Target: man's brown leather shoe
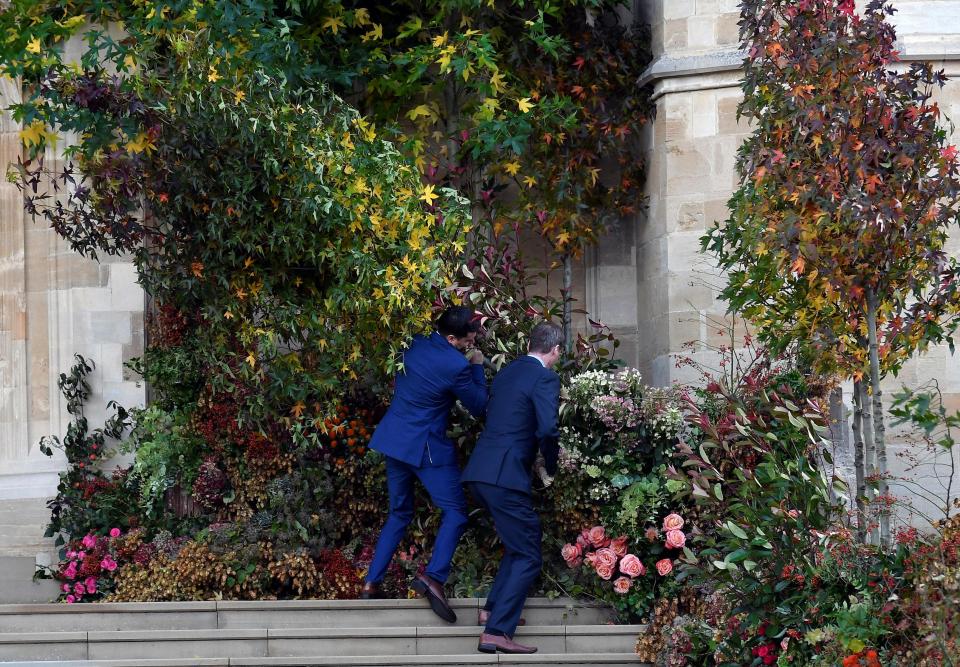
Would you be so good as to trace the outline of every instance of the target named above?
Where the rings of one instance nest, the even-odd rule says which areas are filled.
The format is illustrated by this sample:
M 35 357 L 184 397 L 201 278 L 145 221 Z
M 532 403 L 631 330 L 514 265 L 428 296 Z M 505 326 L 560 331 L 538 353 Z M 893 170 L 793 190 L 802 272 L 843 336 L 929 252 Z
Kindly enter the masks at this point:
M 359 598 L 362 600 L 379 599 L 383 599 L 384 596 L 380 588 L 380 585 L 376 583 L 365 582 L 361 590 Z
M 441 584 L 426 575 L 421 575 L 414 578 L 411 584 L 411 588 L 419 594 L 426 597 L 434 613 L 444 620 L 450 623 L 455 623 L 458 618 L 450 606 L 447 600 Z
M 536 653 L 538 649 L 534 647 L 522 645 L 505 636 L 492 635 L 485 633 L 481 633 L 477 651 L 485 653 L 529 654 Z
M 486 626 L 490 616 L 490 611 L 484 609 L 480 609 L 478 613 L 478 626 Z M 525 618 L 520 618 L 517 626 L 525 626 Z

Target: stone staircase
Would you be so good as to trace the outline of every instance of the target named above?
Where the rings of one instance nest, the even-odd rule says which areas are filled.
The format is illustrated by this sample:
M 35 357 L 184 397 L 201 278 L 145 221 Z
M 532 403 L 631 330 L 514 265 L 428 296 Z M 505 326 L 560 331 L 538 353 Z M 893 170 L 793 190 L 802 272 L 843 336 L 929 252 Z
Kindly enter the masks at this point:
M 43 536 L 50 518 L 50 512 L 44 499 L 11 500 L 3 499 L 0 503 L 0 604 L 36 602 L 46 602 L 58 596 L 57 584 L 51 580 L 31 582 L 37 564 L 50 565 L 56 560 L 56 550 L 51 539 Z
M 475 623 L 482 600 L 469 598 L 450 600 L 458 616 L 458 624 L 448 625 L 434 615 L 423 600 L 317 601 L 221 601 L 170 603 L 40 604 L 0 605 L 0 664 L 4 667 L 91 667 L 282 666 L 333 665 L 384 666 L 389 665 L 451 667 L 457 665 L 547 665 L 621 667 L 642 665 L 632 650 L 642 626 L 611 625 L 609 610 L 565 600 L 529 599 L 524 614 L 528 624 L 518 629 L 516 640 L 540 647 L 537 654 L 526 656 L 488 655 L 475 651 L 480 629 Z

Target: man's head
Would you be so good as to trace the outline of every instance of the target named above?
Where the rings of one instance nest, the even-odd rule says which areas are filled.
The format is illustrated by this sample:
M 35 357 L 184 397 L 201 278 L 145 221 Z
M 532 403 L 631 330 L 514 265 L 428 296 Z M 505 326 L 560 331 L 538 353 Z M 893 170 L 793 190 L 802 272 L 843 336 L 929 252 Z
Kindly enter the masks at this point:
M 436 328 L 439 334 L 447 339 L 449 343 L 459 350 L 465 350 L 473 345 L 476 334 L 479 329 L 479 323 L 472 309 L 464 306 L 451 306 L 446 309 L 437 320 Z
M 562 329 L 558 326 L 549 322 L 541 322 L 534 327 L 530 334 L 529 352 L 539 357 L 546 367 L 550 368 L 559 360 L 564 337 Z

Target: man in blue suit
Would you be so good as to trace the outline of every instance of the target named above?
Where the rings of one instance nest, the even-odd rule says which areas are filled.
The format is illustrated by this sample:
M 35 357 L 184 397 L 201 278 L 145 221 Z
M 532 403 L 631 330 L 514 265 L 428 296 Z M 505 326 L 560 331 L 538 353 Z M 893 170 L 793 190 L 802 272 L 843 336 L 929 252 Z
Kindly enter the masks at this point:
M 531 474 L 538 450 L 543 454 L 547 474 L 555 475 L 559 451 L 557 423 L 560 387 L 560 378 L 551 368 L 559 359 L 563 337 L 562 330 L 554 324 L 544 322 L 535 326 L 531 333 L 528 354 L 515 360 L 501 371 L 494 379 L 487 408 L 486 424 L 462 477 L 471 493 L 491 514 L 498 534 L 506 550 L 479 620 L 485 625 L 477 650 L 487 653 L 534 653 L 537 649 L 512 641 L 529 588 L 540 573 L 542 563 L 540 520 L 533 507 L 531 495 Z
M 386 456 L 386 473 L 390 503 L 388 517 L 380 535 L 361 595 L 365 599 L 380 597 L 380 585 L 396 550 L 413 516 L 415 479 L 419 479 L 428 492 L 434 505 L 443 512 L 431 559 L 423 574 L 414 579 L 410 587 L 427 598 L 434 612 L 449 622 L 456 622 L 456 616 L 448 603 L 443 590 L 455 549 L 467 523 L 467 508 L 454 445 L 446 436 L 449 412 L 457 398 L 474 416 L 483 417 L 488 399 L 486 380 L 482 368 L 483 354 L 473 349 L 469 363 L 462 352 L 472 347 L 479 326 L 470 307 L 449 307 L 438 319 L 435 332 L 428 337 L 417 336 L 404 355 L 402 371 L 397 374 L 392 402 L 373 435 L 370 447 Z

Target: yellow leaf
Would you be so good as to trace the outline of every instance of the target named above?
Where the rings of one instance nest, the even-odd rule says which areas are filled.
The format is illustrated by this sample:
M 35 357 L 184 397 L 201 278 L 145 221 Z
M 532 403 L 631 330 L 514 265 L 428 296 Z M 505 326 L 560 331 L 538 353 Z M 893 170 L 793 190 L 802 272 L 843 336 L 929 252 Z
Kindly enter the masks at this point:
M 135 138 L 127 142 L 125 145 L 126 150 L 135 153 L 141 153 L 145 151 L 149 154 L 156 148 L 145 132 L 140 132 Z
M 256 363 L 256 358 L 255 354 L 252 350 L 248 355 L 245 360 L 251 367 L 251 368 L 255 367 Z
M 519 162 L 515 161 L 503 164 L 504 171 L 511 175 L 515 175 L 519 172 L 520 166 Z
M 29 41 L 26 46 L 26 51 L 29 53 L 39 54 L 41 50 L 41 46 L 40 39 L 35 37 L 35 38 Z
M 235 318 L 231 311 L 228 310 L 224 312 L 224 318 L 227 319 L 231 319 Z
M 369 11 L 365 8 L 357 8 L 354 13 L 354 25 L 364 26 L 370 23 L 370 18 Z
M 407 117 L 411 120 L 416 120 L 420 116 L 430 117 L 433 116 L 433 113 L 429 106 L 425 104 L 421 104 L 408 112 Z
M 372 30 L 366 33 L 362 37 L 362 41 L 366 42 L 370 40 L 378 40 L 383 38 L 383 29 L 381 24 L 373 24 Z
M 531 104 L 529 98 L 522 98 L 517 101 L 518 107 L 521 112 L 527 113 L 533 108 L 533 104 Z
M 536 179 L 531 176 L 525 176 L 521 179 L 528 188 L 532 188 L 536 183 Z
M 498 70 L 491 76 L 490 83 L 496 93 L 502 92 L 505 88 L 504 82 L 503 78 Z
M 44 138 L 54 136 L 46 130 L 44 122 L 40 120 L 36 120 L 21 130 L 19 135 L 25 147 L 40 146 Z
M 431 184 L 427 184 L 423 189 L 420 199 L 425 202 L 428 206 L 432 205 L 434 200 L 438 199 L 440 197 L 434 193 L 434 186 Z
M 438 47 L 443 46 L 447 41 L 448 37 L 448 33 L 446 30 L 443 35 L 439 35 L 434 38 L 432 43 L 434 47 Z
M 234 92 L 234 96 L 235 98 L 233 102 L 238 103 L 245 99 L 246 96 L 244 91 L 240 90 L 238 90 Z
M 299 419 L 301 416 L 306 406 L 302 401 L 298 401 L 291 409 L 291 413 L 295 418 Z
M 327 17 L 322 24 L 322 29 L 329 30 L 334 34 L 338 34 L 339 29 L 343 28 L 345 25 L 341 17 Z
M 136 66 L 136 62 L 135 57 L 131 54 L 127 54 L 124 58 L 123 62 L 126 69 L 134 69 Z
M 216 82 L 221 78 L 215 67 L 210 66 L 208 74 L 208 81 L 212 82 Z

